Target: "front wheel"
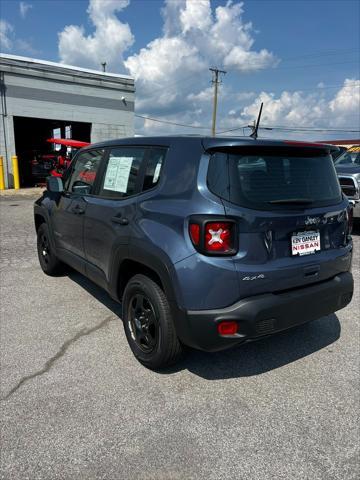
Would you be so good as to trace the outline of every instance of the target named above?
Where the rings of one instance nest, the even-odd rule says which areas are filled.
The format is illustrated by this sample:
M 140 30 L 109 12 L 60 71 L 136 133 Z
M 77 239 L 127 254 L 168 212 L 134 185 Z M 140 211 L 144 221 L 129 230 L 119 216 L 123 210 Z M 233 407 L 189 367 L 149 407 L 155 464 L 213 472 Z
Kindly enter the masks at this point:
M 63 264 L 59 261 L 54 252 L 51 246 L 49 235 L 49 230 L 47 224 L 43 222 L 40 226 L 37 233 L 37 248 L 39 260 L 40 265 L 44 273 L 50 276 L 55 276 L 61 273 L 63 269 Z
M 182 347 L 177 337 L 174 325 L 171 316 L 170 306 L 164 292 L 154 281 L 147 277 L 139 274 L 132 277 L 125 289 L 123 297 L 123 321 L 126 336 L 131 349 L 136 358 L 145 366 L 151 369 L 160 369 L 175 363 L 180 357 L 182 353 Z

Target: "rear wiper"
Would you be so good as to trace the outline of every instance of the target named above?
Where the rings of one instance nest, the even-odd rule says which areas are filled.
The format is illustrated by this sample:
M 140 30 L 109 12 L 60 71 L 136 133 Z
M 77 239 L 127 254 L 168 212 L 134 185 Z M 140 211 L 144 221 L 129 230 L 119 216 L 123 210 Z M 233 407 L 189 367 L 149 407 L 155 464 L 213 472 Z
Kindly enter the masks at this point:
M 273 204 L 309 204 L 313 203 L 313 200 L 305 198 L 289 198 L 287 199 L 281 199 L 269 201 L 268 203 Z

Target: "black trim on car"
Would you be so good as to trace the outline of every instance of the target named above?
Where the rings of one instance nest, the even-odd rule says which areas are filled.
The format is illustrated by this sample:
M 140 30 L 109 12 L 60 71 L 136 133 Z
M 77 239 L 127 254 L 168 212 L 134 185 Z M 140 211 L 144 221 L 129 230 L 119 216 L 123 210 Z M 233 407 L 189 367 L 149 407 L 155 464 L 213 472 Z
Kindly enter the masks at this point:
M 219 351 L 240 343 L 253 340 L 285 330 L 317 319 L 333 313 L 350 303 L 353 293 L 353 279 L 350 272 L 345 272 L 327 280 L 309 286 L 292 289 L 288 292 L 263 294 L 243 299 L 231 306 L 223 309 L 209 310 L 190 310 L 185 313 L 192 333 L 192 342 L 190 346 L 208 351 Z M 219 336 L 217 329 L 217 324 L 222 321 L 237 321 L 239 333 L 225 337 Z

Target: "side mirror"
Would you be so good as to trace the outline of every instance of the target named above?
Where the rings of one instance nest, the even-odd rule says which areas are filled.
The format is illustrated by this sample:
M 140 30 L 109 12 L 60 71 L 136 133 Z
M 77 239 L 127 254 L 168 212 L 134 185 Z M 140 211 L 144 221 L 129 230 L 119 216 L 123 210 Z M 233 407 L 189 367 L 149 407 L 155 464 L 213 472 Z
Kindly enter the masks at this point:
M 89 194 L 92 186 L 82 181 L 75 181 L 72 186 L 72 192 L 73 192 L 80 195 L 87 195 Z
M 50 176 L 46 178 L 46 187 L 49 192 L 55 193 L 59 193 L 63 192 L 64 188 L 62 180 L 60 177 L 58 177 Z

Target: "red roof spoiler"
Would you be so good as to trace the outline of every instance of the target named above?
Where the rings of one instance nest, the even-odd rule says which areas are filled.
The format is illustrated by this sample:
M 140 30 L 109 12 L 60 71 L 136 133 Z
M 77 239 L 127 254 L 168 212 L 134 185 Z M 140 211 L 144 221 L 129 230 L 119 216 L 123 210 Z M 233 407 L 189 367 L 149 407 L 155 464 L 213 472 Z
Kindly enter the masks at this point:
M 71 139 L 51 138 L 45 140 L 50 143 L 63 145 L 66 146 L 78 148 L 86 147 L 86 146 L 90 145 L 90 143 Z

